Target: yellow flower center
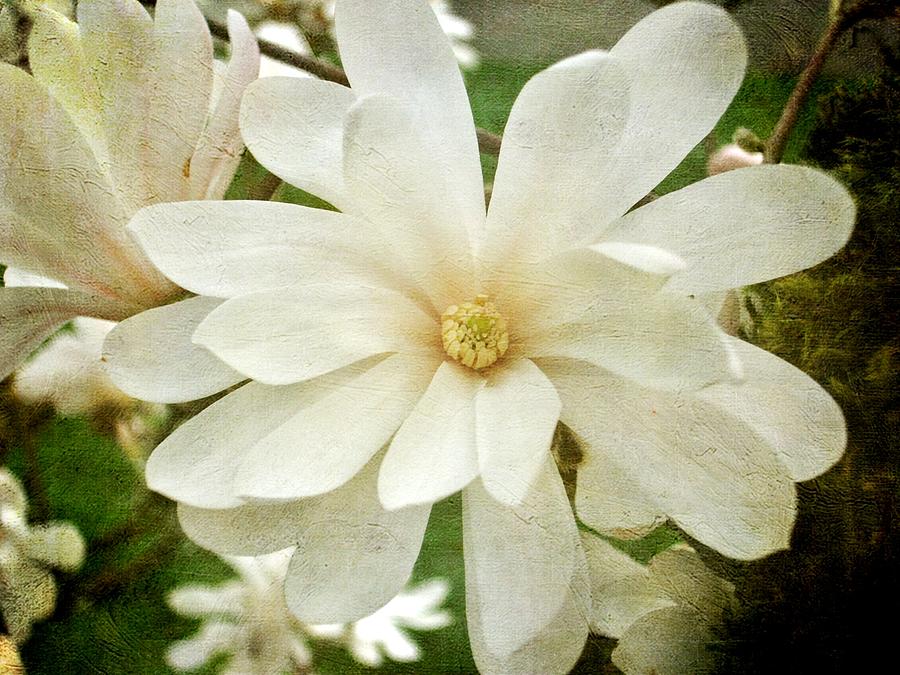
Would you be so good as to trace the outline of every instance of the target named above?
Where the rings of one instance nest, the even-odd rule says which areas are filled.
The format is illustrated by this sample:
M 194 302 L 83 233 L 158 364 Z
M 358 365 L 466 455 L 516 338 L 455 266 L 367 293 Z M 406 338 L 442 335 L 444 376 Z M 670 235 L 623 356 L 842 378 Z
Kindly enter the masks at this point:
M 485 368 L 493 364 L 508 350 L 509 338 L 505 319 L 499 314 L 487 295 L 477 295 L 474 301 L 448 307 L 441 316 L 443 348 L 450 357 L 475 370 Z

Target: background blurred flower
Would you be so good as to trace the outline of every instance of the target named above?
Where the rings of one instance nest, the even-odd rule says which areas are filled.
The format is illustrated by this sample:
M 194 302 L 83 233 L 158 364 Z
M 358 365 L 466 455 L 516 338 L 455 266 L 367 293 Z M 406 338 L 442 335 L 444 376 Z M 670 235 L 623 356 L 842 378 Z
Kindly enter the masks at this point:
M 411 637 L 402 630 L 407 627 L 422 631 L 438 629 L 449 624 L 451 616 L 439 608 L 449 591 L 446 582 L 438 578 L 403 592 L 374 614 L 350 625 L 337 624 L 317 626 L 301 623 L 289 612 L 284 600 L 284 581 L 293 549 L 257 557 L 222 556 L 240 574 L 238 579 L 215 586 L 194 585 L 177 588 L 169 595 L 169 603 L 173 610 L 184 616 L 204 620 L 198 633 L 173 645 L 167 655 L 168 664 L 178 670 L 187 671 L 197 669 L 221 654 L 228 657 L 222 672 L 237 675 L 286 673 L 298 668 L 309 669 L 313 661 L 308 645 L 309 638 L 319 638 L 342 643 L 359 662 L 375 667 L 381 665 L 385 655 L 396 661 L 409 662 L 420 660 L 420 650 Z
M 681 675 L 688 673 L 699 675 L 715 672 L 715 643 L 724 630 L 724 622 L 732 617 L 737 608 L 734 586 L 711 572 L 692 548 L 681 543 L 654 556 L 648 565 L 641 565 L 597 536 L 583 533 L 582 537 L 591 573 L 594 599 L 592 630 L 619 640 L 612 654 L 613 663 L 628 675 Z
M 78 4 L 78 25 L 48 7 L 34 5 L 28 57 L 32 75 L 8 65 L 0 65 L 4 99 L 0 119 L 0 263 L 53 279 L 66 288 L 39 287 L 0 289 L 0 379 L 7 375 L 60 325 L 79 315 L 114 321 L 181 296 L 183 291 L 160 275 L 132 242 L 124 227 L 133 213 L 146 204 L 184 199 L 221 198 L 234 173 L 243 148 L 237 125 L 237 108 L 243 88 L 258 74 L 258 51 L 251 32 L 239 14 L 229 15 L 233 52 L 228 67 L 214 63 L 211 37 L 202 15 L 191 0 L 161 0 L 153 20 L 137 0 L 98 0 Z
M 17 479 L 6 469 L 0 468 L 0 612 L 12 639 L 19 644 L 29 637 L 32 623 L 46 619 L 52 614 L 56 600 L 56 586 L 50 569 L 55 568 L 65 571 L 74 571 L 82 564 L 85 552 L 85 544 L 78 530 L 70 523 L 54 522 L 36 526 L 29 526 L 26 519 L 27 501 L 23 490 Z

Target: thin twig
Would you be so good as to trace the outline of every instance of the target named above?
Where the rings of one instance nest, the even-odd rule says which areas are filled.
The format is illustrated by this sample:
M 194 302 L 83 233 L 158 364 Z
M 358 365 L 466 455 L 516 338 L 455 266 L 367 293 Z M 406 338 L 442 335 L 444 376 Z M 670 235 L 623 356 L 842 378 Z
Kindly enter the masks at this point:
M 773 132 L 766 144 L 765 161 L 773 164 L 781 162 L 789 138 L 798 120 L 801 111 L 836 42 L 848 26 L 847 16 L 839 14 L 830 23 L 800 76 L 779 119 Z

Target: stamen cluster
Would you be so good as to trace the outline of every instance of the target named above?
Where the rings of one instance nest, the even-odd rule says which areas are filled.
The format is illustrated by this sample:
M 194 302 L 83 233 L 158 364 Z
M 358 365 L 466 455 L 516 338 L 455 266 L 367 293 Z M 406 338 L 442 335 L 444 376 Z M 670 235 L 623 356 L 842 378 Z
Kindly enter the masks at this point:
M 509 342 L 506 321 L 489 300 L 489 296 L 480 294 L 473 301 L 448 307 L 442 315 L 442 342 L 445 352 L 452 358 L 471 368 L 478 370 L 492 365 L 508 350 Z

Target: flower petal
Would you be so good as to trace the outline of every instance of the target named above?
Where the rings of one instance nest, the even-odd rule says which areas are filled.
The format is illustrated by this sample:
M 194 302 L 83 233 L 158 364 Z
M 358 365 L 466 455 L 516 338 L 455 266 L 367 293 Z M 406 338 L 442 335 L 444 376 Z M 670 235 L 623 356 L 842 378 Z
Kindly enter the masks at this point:
M 202 131 L 190 163 L 190 199 L 221 199 L 228 187 L 241 159 L 244 148 L 244 142 L 241 137 L 238 120 L 242 96 L 248 84 L 255 80 L 259 73 L 260 55 L 256 40 L 245 19 L 237 11 L 229 10 L 227 21 L 231 55 L 220 81 L 217 92 L 214 84 L 212 106 L 206 126 Z
M 597 177 L 599 185 L 595 187 L 594 236 L 598 236 L 615 218 L 619 217 L 657 186 L 708 133 L 725 111 L 741 84 L 747 60 L 746 47 L 740 29 L 723 9 L 704 3 L 680 1 L 657 10 L 632 27 L 609 52 L 624 67 L 629 77 L 630 109 L 626 128 L 610 161 L 605 163 Z
M 415 504 L 433 503 L 460 490 L 477 476 L 479 470 L 476 443 L 475 418 L 475 398 L 484 381 L 479 375 L 467 368 L 444 361 L 440 364 L 425 392 L 395 434 L 381 467 L 378 485 L 381 501 L 386 508 L 393 509 Z
M 587 635 L 587 608 L 590 604 L 586 564 L 576 525 L 561 478 L 552 459 L 548 456 L 544 461 L 540 475 L 522 504 L 512 507 L 494 500 L 480 482 L 474 482 L 463 491 L 463 529 L 469 630 L 475 656 L 482 672 L 492 663 L 515 662 L 524 656 L 535 661 L 523 669 L 503 672 L 567 672 L 580 653 Z M 547 639 L 557 653 L 547 652 Z M 565 627 L 568 636 L 559 635 L 561 626 Z M 553 664 L 537 668 L 546 659 Z
M 384 95 L 374 95 L 362 98 L 350 108 L 345 120 L 344 147 L 344 184 L 352 200 L 346 210 L 373 223 L 384 236 L 391 239 L 414 281 L 433 298 L 435 312 L 440 312 L 463 297 L 473 297 L 471 250 L 466 225 L 479 228 L 484 217 L 483 211 L 477 221 L 466 220 L 460 197 L 463 193 L 452 177 L 441 174 L 412 111 L 398 100 Z
M 515 102 L 505 129 L 489 210 L 485 258 L 500 260 L 514 253 L 517 259 L 538 259 L 583 242 L 596 226 L 596 215 L 604 206 L 605 180 L 598 180 L 626 125 L 629 105 L 628 78 L 624 70 L 607 53 L 595 51 L 564 60 L 533 77 L 524 87 Z
M 199 325 L 193 335 L 194 343 L 205 347 L 227 364 L 249 377 L 262 383 L 280 385 L 310 379 L 371 356 L 390 352 L 421 353 L 429 350 L 437 332 L 437 323 L 403 295 L 386 289 L 336 281 L 247 294 L 229 300 L 211 312 Z
M 737 339 L 731 339 L 747 374 L 745 381 L 738 384 L 723 383 L 711 386 L 697 394 L 701 399 L 736 415 L 772 446 L 791 479 L 797 481 L 810 480 L 827 470 L 841 457 L 847 442 L 846 425 L 840 407 L 822 387 L 806 374 L 777 356 Z
M 674 273 L 666 288 L 691 293 L 702 293 L 753 284 L 807 268 L 831 256 L 845 244 L 851 234 L 856 208 L 845 188 L 825 173 L 808 167 L 781 165 L 766 165 L 727 172 L 704 180 L 658 199 L 624 216 L 606 234 L 604 243 L 650 244 L 674 253 L 686 262 L 685 268 Z
M 485 386 L 478 390 L 475 399 L 475 431 L 481 479 L 485 488 L 495 499 L 508 504 L 519 504 L 525 497 L 549 454 L 551 444 L 561 408 L 561 402 L 552 384 L 536 365 L 526 359 L 521 359 L 511 363 L 504 363 L 486 379 Z
M 336 386 L 296 411 L 291 417 L 257 441 L 244 457 L 235 480 L 237 493 L 242 497 L 256 499 L 293 499 L 325 493 L 343 484 L 359 471 L 388 441 L 410 412 L 426 387 L 437 364 L 430 358 L 398 354 L 389 357 L 342 386 Z M 354 425 L 346 424 L 353 417 Z
M 430 511 L 428 505 L 387 512 L 378 501 L 376 483 L 378 461 L 374 460 L 343 486 L 322 496 L 279 504 L 246 504 L 233 509 L 207 510 L 179 505 L 179 519 L 187 535 L 200 545 L 220 553 L 246 555 L 257 555 L 297 545 L 284 586 L 288 606 L 301 620 L 312 623 L 341 623 L 355 620 L 372 613 L 384 605 L 399 592 L 408 580 L 419 551 Z
M 651 612 L 639 618 L 620 639 L 612 654 L 613 663 L 625 673 L 655 673 L 659 675 L 682 675 L 686 673 L 706 675 L 716 672 L 716 654 L 706 647 L 716 639 L 709 624 L 693 609 L 680 607 L 671 607 Z
M 442 173 L 446 184 L 455 186 L 454 202 L 459 206 L 458 221 L 473 229 L 481 229 L 484 217 L 484 193 L 475 127 L 463 80 L 449 42 L 428 4 L 409 0 L 338 0 L 335 9 L 335 30 L 343 64 L 356 96 L 386 94 L 399 100 L 418 113 L 418 124 L 423 138 L 429 141 L 427 152 L 432 164 Z
M 618 639 L 641 616 L 657 609 L 674 606 L 674 602 L 650 581 L 650 571 L 597 535 L 581 532 L 581 538 L 590 572 L 593 603 L 592 612 L 592 629 L 604 635 Z
M 135 398 L 162 403 L 175 403 L 189 401 L 205 397 L 232 386 L 247 378 L 225 364 L 204 348 L 191 343 L 191 338 L 198 324 L 223 301 L 206 297 L 195 297 L 146 311 L 119 323 L 106 338 L 103 348 L 103 358 L 107 374 L 122 391 Z
M 152 41 L 152 57 L 149 61 L 148 80 L 149 95 L 145 112 L 147 121 L 141 148 L 141 161 L 154 201 L 180 201 L 190 196 L 190 164 L 208 113 L 213 81 L 213 43 L 204 16 L 192 0 L 160 0 L 156 3 Z
M 284 203 L 255 201 L 196 201 L 154 205 L 138 212 L 128 225 L 147 255 L 162 272 L 181 286 L 200 295 L 224 298 L 293 285 L 350 276 L 373 280 L 406 291 L 407 287 L 390 275 L 391 243 L 385 241 L 365 222 L 340 213 Z
M 48 337 L 65 322 L 78 316 L 87 315 L 110 319 L 120 319 L 128 315 L 130 307 L 82 293 L 59 288 L 39 287 L 0 288 L 0 381 L 8 376 Z
M 349 88 L 334 83 L 308 78 L 267 77 L 254 82 L 247 87 L 240 109 L 240 128 L 247 146 L 261 164 L 288 183 L 314 194 L 345 211 L 349 199 L 343 185 L 343 124 L 346 113 L 357 97 Z
M 602 477 L 590 473 L 614 465 L 640 490 L 637 494 L 648 499 L 647 510 L 664 512 L 690 535 L 730 557 L 745 560 L 758 558 L 788 546 L 796 510 L 794 486 L 768 442 L 736 415 L 708 403 L 693 392 L 668 392 L 643 388 L 586 363 L 543 360 L 539 363 L 554 383 L 563 401 L 562 418 L 585 444 L 586 459 L 579 467 L 579 483 L 603 484 Z M 578 511 L 583 520 L 591 526 L 590 513 Z

